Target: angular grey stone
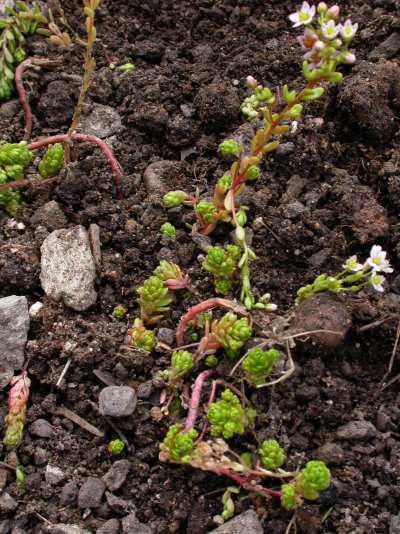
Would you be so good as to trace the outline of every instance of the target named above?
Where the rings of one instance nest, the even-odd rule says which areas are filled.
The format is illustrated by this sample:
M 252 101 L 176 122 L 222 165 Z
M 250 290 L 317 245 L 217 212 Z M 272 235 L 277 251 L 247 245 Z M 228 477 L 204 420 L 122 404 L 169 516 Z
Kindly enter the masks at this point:
M 6 492 L 1 492 L 0 495 L 0 514 L 7 514 L 12 512 L 16 510 L 18 506 L 18 502 Z
M 119 530 L 119 522 L 118 520 L 114 518 L 107 521 L 98 529 L 96 530 L 96 534 L 118 534 Z
M 108 471 L 102 478 L 103 481 L 106 485 L 108 490 L 112 492 L 118 490 L 124 483 L 129 472 L 130 468 L 130 462 L 127 460 L 121 460 L 115 462 Z
M 73 482 L 69 480 L 63 487 L 61 491 L 61 495 L 60 500 L 62 505 L 70 507 L 76 507 L 78 500 L 78 489 L 77 485 Z
M 1 349 L 0 358 L 0 389 L 4 388 L 7 384 L 12 375 L 10 371 L 22 368 L 24 361 L 24 351 L 30 322 L 28 310 L 28 303 L 26 297 L 13 295 L 6 297 L 0 299 L 0 345 Z
M 56 301 L 61 301 L 66 305 L 78 311 L 84 311 L 95 303 L 97 295 L 93 287 L 96 273 L 87 233 L 81 225 L 68 229 L 55 230 L 45 240 L 41 248 L 42 255 L 40 280 L 45 293 Z
M 84 529 L 77 525 L 69 524 L 56 524 L 51 526 L 50 530 L 46 531 L 51 533 L 52 534 L 91 534 L 91 532 L 85 529 Z
M 180 175 L 181 170 L 181 166 L 180 162 L 167 160 L 159 160 L 161 161 L 154 162 L 148 165 L 144 172 L 143 177 L 146 189 L 148 193 L 158 193 L 162 195 L 173 189 L 172 184 L 183 181 Z
M 391 518 L 390 525 L 389 534 L 400 534 L 400 513 L 399 515 L 393 516 Z
M 157 341 L 164 343 L 170 346 L 174 345 L 175 339 L 175 331 L 169 328 L 161 327 L 157 332 Z
M 94 477 L 88 477 L 80 488 L 78 496 L 78 506 L 80 509 L 93 508 L 97 508 L 100 504 L 103 494 L 105 490 L 105 484 L 100 478 Z
M 47 420 L 43 419 L 37 419 L 30 425 L 29 430 L 30 433 L 36 436 L 44 438 L 50 438 L 53 436 L 54 432 L 54 428 Z
M 108 386 L 101 391 L 99 397 L 99 410 L 101 414 L 113 417 L 123 417 L 130 416 L 135 410 L 137 402 L 137 397 L 133 388 L 126 386 Z
M 148 399 L 153 391 L 154 391 L 154 386 L 152 380 L 150 380 L 140 384 L 137 389 L 137 394 L 138 398 L 143 399 Z
M 122 519 L 122 530 L 123 534 L 151 534 L 152 530 L 149 526 L 142 523 L 138 520 L 135 513 L 132 513 Z
M 369 421 L 360 420 L 358 421 L 351 421 L 350 423 L 340 426 L 337 431 L 336 434 L 337 439 L 355 441 L 367 439 L 375 437 L 377 434 L 377 430 L 375 426 Z
M 89 115 L 86 116 L 83 120 L 83 130 L 87 133 L 96 136 L 101 139 L 104 139 L 119 132 L 122 126 L 120 115 L 114 108 L 104 105 L 98 104 L 94 105 Z
M 55 466 L 52 466 L 48 464 L 46 467 L 45 474 L 45 479 L 46 483 L 53 485 L 56 485 L 63 480 L 66 476 L 64 472 L 59 468 Z
M 128 501 L 114 495 L 113 493 L 106 491 L 106 498 L 108 506 L 117 514 L 125 515 L 126 514 L 132 512 L 136 510 L 136 508 L 132 501 Z
M 252 510 L 247 510 L 247 511 L 239 515 L 225 523 L 221 526 L 209 532 L 209 534 L 213 533 L 218 534 L 263 534 L 264 530 L 260 522 L 256 513 Z

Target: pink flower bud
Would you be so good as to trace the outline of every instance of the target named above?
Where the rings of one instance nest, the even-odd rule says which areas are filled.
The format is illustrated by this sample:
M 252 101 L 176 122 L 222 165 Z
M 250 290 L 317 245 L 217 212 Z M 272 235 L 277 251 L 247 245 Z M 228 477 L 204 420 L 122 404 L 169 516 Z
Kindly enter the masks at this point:
M 258 82 L 257 81 L 253 76 L 247 76 L 246 81 L 248 87 L 252 89 L 256 87 Z
M 319 2 L 318 6 L 317 7 L 317 12 L 321 14 L 325 14 L 328 9 L 328 7 L 326 3 L 324 2 Z
M 353 53 L 347 52 L 346 53 L 343 59 L 343 62 L 347 64 L 351 64 L 355 63 L 356 59 L 356 57 Z
M 327 12 L 327 17 L 331 19 L 337 19 L 339 15 L 340 11 L 340 7 L 338 5 L 334 5 L 329 8 Z

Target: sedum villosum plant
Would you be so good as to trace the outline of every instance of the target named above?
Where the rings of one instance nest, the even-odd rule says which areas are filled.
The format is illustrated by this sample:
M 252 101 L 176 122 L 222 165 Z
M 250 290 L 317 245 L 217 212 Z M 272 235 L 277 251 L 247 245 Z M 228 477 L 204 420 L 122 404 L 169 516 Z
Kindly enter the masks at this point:
M 320 98 L 324 92 L 323 83 L 337 84 L 342 78 L 342 74 L 336 70 L 342 64 L 353 64 L 356 58 L 348 49 L 358 27 L 348 19 L 344 24 L 338 23 L 339 7 L 335 5 L 329 8 L 324 2 L 320 2 L 317 8 L 303 1 L 301 9 L 289 17 L 295 27 L 304 27 L 304 34 L 297 38 L 304 52 L 302 67 L 304 82 L 303 87 L 298 90 L 290 89 L 286 84 L 274 94 L 271 89 L 260 84 L 250 75 L 246 80 L 251 93 L 244 101 L 240 110 L 249 121 L 257 121 L 260 125 L 248 148 L 233 140 L 222 141 L 218 149 L 222 155 L 236 158 L 230 169 L 221 177 L 215 186 L 212 201 L 202 200 L 197 195 L 191 195 L 183 191 L 171 191 L 164 196 L 164 203 L 167 209 L 181 204 L 193 206 L 196 219 L 195 229 L 205 235 L 210 234 L 219 222 L 230 222 L 235 228 L 236 243 L 241 246 L 241 256 L 238 261 L 239 277 L 241 284 L 240 298 L 247 308 L 264 308 L 269 311 L 271 306 L 262 299 L 257 303 L 251 291 L 249 262 L 257 258 L 246 242 L 244 228 L 247 221 L 246 206 L 239 206 L 237 198 L 247 183 L 257 179 L 260 174 L 260 165 L 264 156 L 279 147 L 279 138 L 290 129 L 290 123 L 301 116 L 304 103 Z M 227 291 L 227 284 L 221 282 L 223 293 Z M 216 283 L 216 291 L 221 291 Z M 284 102 L 281 101 L 281 92 Z
M 29 388 L 31 382 L 27 375 L 27 371 L 23 371 L 20 375 L 13 377 L 10 382 L 11 386 L 9 393 L 9 411 L 5 418 L 5 422 L 7 427 L 3 443 L 12 448 L 17 448 L 20 444 L 22 440 L 24 427 L 26 416 L 26 406 L 29 396 Z
M 356 293 L 366 286 L 371 286 L 377 291 L 382 292 L 385 279 L 381 273 L 390 273 L 394 271 L 386 257 L 386 252 L 382 250 L 381 246 L 375 245 L 371 248 L 370 255 L 363 264 L 359 263 L 355 255 L 350 257 L 342 266 L 343 270 L 335 276 L 329 276 L 325 274 L 321 274 L 315 279 L 313 283 L 302 287 L 297 292 L 296 304 L 298 304 L 318 292 L 327 291 L 337 294 L 348 292 Z

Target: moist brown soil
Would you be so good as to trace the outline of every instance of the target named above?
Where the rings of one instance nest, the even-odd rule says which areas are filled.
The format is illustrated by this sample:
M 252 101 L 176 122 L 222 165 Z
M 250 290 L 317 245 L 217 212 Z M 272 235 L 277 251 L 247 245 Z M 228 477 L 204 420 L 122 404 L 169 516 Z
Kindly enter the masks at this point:
M 34 185 L 23 191 L 23 205 L 16 218 L 26 226 L 20 231 L 3 212 L 0 216 L 0 296 L 26 295 L 30 305 L 39 300 L 45 305 L 31 324 L 26 352 L 32 382 L 24 440 L 16 455 L 26 470 L 25 494 L 18 494 L 10 472 L 1 485 L 18 500 L 18 508 L 0 520 L 1 532 L 44 532 L 56 523 L 75 524 L 95 533 L 108 519 L 122 519 L 133 506 L 140 521 L 149 524 L 153 533 L 207 533 L 215 527 L 212 517 L 221 512 L 221 494 L 230 482 L 220 477 L 182 466 L 159 464 L 157 447 L 171 421 L 154 417 L 160 393 L 153 387 L 150 397 L 140 399 L 134 416 L 114 422 L 130 443 L 119 459 L 130 461 L 130 472 L 122 488 L 113 494 L 122 501 L 103 500 L 89 515 L 78 509 L 74 491 L 90 477 L 103 477 L 115 460 L 104 449 L 109 440 L 117 438 L 116 430 L 95 410 L 104 381 L 135 387 L 151 381 L 155 372 L 169 363 L 165 355 L 126 351 L 123 346 L 128 325 L 138 313 L 135 290 L 163 258 L 175 261 L 190 275 L 195 294 L 181 297 L 159 326 L 172 327 L 189 306 L 212 295 L 212 282 L 200 268 L 198 257 L 203 252 L 185 224 L 192 221 L 191 211 L 180 207 L 167 212 L 161 204 L 162 189 L 200 190 L 205 197 L 228 166 L 218 156 L 217 145 L 243 123 L 238 107 L 246 93 L 244 79 L 249 74 L 273 88 L 285 83 L 299 88 L 301 54 L 287 18 L 296 5 L 288 0 L 102 1 L 97 17 L 96 68 L 85 111 L 97 103 L 112 106 L 121 116 L 122 126 L 109 141 L 122 168 L 124 199 L 117 199 L 109 167 L 98 150 L 87 144 L 73 146 L 71 167 L 47 187 Z M 344 69 L 345 78 L 339 86 L 329 87 L 320 102 L 308 104 L 296 131 L 283 138 L 283 147 L 262 164 L 262 176 L 243 193 L 257 259 L 252 265 L 254 289 L 260 294 L 270 292 L 282 315 L 292 307 L 296 289 L 321 272 L 338 272 L 343 261 L 352 254 L 365 258 L 374 242 L 386 249 L 396 271 L 387 278 L 384 295 L 368 290 L 343 300 L 353 316 L 351 329 L 341 344 L 333 350 L 312 345 L 294 347 L 296 373 L 275 388 L 259 390 L 251 397 L 260 415 L 253 435 L 235 444 L 254 452 L 262 439 L 277 438 L 289 456 L 288 468 L 296 468 L 312 457 L 326 461 L 333 475 L 332 487 L 317 501 L 303 506 L 298 517 L 298 533 L 388 533 L 391 518 L 400 513 L 399 381 L 379 392 L 395 342 L 397 321 L 393 319 L 365 330 L 365 325 L 400 314 L 399 260 L 400 256 L 400 168 L 398 125 L 400 110 L 399 61 L 383 43 L 400 29 L 398 0 L 359 0 L 343 3 L 343 13 L 361 26 L 354 43 L 358 64 Z M 96 282 L 97 304 L 80 314 L 46 298 L 39 282 L 40 248 L 54 221 L 39 218 L 36 211 L 49 200 L 57 201 L 66 218 L 66 226 L 98 224 L 100 232 L 102 259 Z M 68 130 L 82 73 L 81 49 L 54 49 L 37 37 L 27 40 L 30 55 L 63 56 L 64 68 L 55 72 L 31 70 L 25 76 L 35 120 L 32 139 Z M 251 495 L 235 501 L 237 514 L 253 506 L 268 534 L 283 534 L 291 516 L 274 501 Z M 22 139 L 24 121 L 18 100 L 0 107 L 1 138 L 9 142 Z M 176 162 L 163 186 L 149 194 L 142 175 L 149 164 L 161 160 Z M 342 435 L 337 428 L 353 421 L 370 422 L 377 428 L 364 439 Z M 104 438 L 95 437 L 56 411 L 63 405 L 106 433 Z M 80 1 L 62 3 L 70 24 L 83 32 Z M 44 418 L 54 426 L 53 436 L 41 439 L 29 431 L 31 423 Z M 178 228 L 177 240 L 171 241 L 159 234 L 159 225 L 168 219 Z M 47 484 L 44 476 L 47 464 L 61 469 L 65 475 L 58 484 Z M 132 61 L 136 68 L 127 74 L 108 69 L 111 60 L 118 64 Z M 227 242 L 232 227 L 222 225 L 212 236 L 214 242 Z M 110 314 L 117 303 L 128 310 L 128 320 L 116 321 Z M 256 316 L 256 334 L 260 338 L 272 317 Z M 73 360 L 60 388 L 55 385 L 69 357 Z M 0 412 L 2 421 L 7 409 L 6 392 L 2 394 Z M 2 444 L 2 460 L 17 461 Z M 398 355 L 390 378 L 399 372 Z

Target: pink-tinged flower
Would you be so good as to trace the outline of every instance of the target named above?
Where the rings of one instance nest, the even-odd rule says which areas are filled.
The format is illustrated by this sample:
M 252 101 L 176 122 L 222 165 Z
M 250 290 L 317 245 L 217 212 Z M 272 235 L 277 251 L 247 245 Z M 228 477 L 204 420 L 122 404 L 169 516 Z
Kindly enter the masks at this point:
M 371 267 L 375 273 L 379 271 L 389 273 L 393 272 L 393 270 L 390 266 L 389 262 L 386 258 L 386 252 L 382 250 L 382 246 L 374 245 L 371 250 L 370 256 L 367 260 L 367 264 Z
M 384 290 L 383 286 L 382 285 L 385 280 L 385 278 L 381 275 L 376 274 L 373 270 L 370 280 L 371 285 L 373 286 L 375 290 L 379 292 L 383 292 Z
M 328 7 L 326 3 L 324 2 L 319 2 L 318 6 L 317 7 L 317 12 L 320 13 L 326 13 L 326 12 L 328 9 Z
M 312 69 L 321 66 L 323 59 L 320 54 L 320 53 L 323 49 L 325 45 L 322 41 L 316 41 L 313 47 L 310 52 L 308 52 L 302 57 L 305 59 L 310 62 L 309 63 L 309 67 Z
M 354 64 L 356 60 L 356 56 L 352 53 L 348 52 L 346 52 L 343 58 L 343 62 L 346 64 Z
M 355 272 L 362 270 L 363 266 L 362 264 L 358 263 L 356 255 L 353 255 L 342 266 L 344 269 L 349 270 Z
M 299 36 L 297 38 L 298 40 L 303 49 L 308 50 L 308 49 L 312 49 L 318 38 L 316 34 L 308 28 L 306 28 L 304 34 L 305 35 Z
M 292 27 L 297 27 L 302 25 L 306 25 L 312 22 L 312 20 L 315 14 L 316 10 L 315 6 L 310 6 L 309 2 L 303 1 L 300 11 L 290 15 L 289 16 L 290 21 L 294 23 Z
M 351 19 L 347 19 L 344 25 L 340 24 L 338 26 L 340 34 L 345 41 L 351 40 L 354 36 L 358 29 L 358 23 L 352 24 Z
M 340 11 L 340 7 L 338 5 L 334 5 L 328 9 L 327 14 L 328 18 L 333 19 L 337 19 L 339 15 Z
M 321 27 L 322 33 L 323 36 L 327 39 L 331 40 L 335 39 L 339 32 L 339 26 L 336 26 L 334 20 L 329 20 L 328 23 L 323 23 Z
M 256 87 L 258 83 L 256 79 L 252 76 L 247 76 L 246 81 L 248 87 L 252 89 Z

